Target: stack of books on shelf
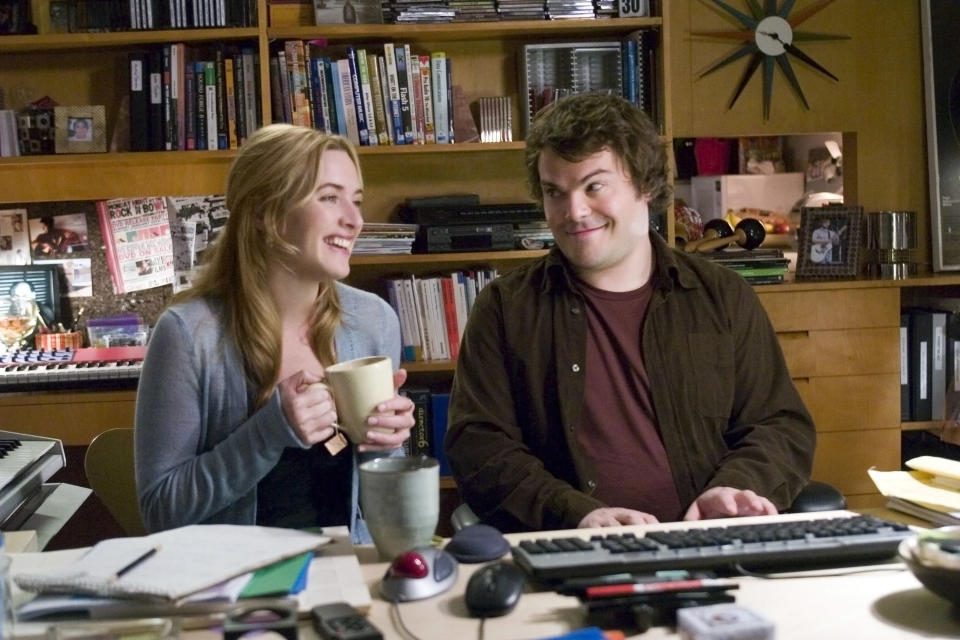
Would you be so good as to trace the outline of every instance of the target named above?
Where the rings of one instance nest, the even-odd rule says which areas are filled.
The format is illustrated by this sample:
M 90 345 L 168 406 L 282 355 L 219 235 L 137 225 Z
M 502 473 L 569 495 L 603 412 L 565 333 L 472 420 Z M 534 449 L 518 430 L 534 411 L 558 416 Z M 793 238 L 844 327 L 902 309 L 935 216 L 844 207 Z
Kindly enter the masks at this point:
M 457 11 L 446 2 L 416 0 L 386 0 L 382 5 L 382 15 L 384 23 L 393 24 L 406 24 L 452 22 L 456 16 Z
M 404 361 L 456 360 L 467 318 L 478 292 L 498 275 L 497 269 L 478 269 L 465 271 L 457 271 L 446 275 L 422 278 L 411 276 L 386 280 L 387 298 L 400 319 L 403 350 L 402 357 Z
M 453 143 L 454 136 L 450 61 L 442 51 L 423 53 L 412 51 L 409 44 L 386 43 L 376 49 L 346 45 L 339 47 L 319 47 L 309 42 L 296 40 L 281 43 L 270 57 L 272 105 L 275 120 L 306 126 L 347 137 L 360 146 Z
M 781 283 L 789 269 L 789 258 L 785 257 L 783 251 L 777 248 L 763 248 L 747 250 L 737 247 L 731 247 L 720 251 L 698 254 L 703 257 L 735 271 L 751 284 L 768 284 Z
M 129 55 L 130 101 L 130 150 L 135 151 L 181 150 L 217 150 L 236 149 L 261 125 L 259 103 L 259 61 L 255 48 L 218 45 L 214 47 L 188 47 L 183 43 L 172 43 L 145 50 L 132 51 Z
M 352 250 L 354 255 L 395 254 L 408 254 L 412 253 L 412 247 L 418 228 L 417 224 L 393 223 L 377 223 L 365 222 Z
M 920 456 L 904 462 L 910 471 L 881 472 L 871 468 L 868 472 L 881 494 L 888 498 L 887 507 L 925 520 L 936 526 L 960 525 L 960 461 L 934 456 Z
M 546 221 L 528 221 L 530 222 L 514 223 L 514 237 L 517 249 L 544 249 L 549 248 L 555 245 L 555 239 Z

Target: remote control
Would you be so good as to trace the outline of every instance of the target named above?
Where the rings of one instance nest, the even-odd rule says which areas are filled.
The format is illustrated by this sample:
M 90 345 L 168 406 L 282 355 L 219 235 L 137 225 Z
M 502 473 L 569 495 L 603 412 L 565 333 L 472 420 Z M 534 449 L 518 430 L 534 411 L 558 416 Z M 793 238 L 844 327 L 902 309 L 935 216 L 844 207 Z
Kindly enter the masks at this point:
M 312 616 L 315 629 L 323 640 L 384 640 L 379 630 L 370 623 L 367 618 L 351 605 L 344 602 L 316 606 L 312 610 Z

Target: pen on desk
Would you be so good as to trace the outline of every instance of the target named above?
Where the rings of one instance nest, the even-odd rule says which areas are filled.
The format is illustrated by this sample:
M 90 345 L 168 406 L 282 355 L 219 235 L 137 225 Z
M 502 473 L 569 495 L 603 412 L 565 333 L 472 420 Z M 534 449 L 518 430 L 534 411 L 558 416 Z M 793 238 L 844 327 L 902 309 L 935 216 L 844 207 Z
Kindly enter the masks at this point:
M 591 599 L 614 597 L 642 593 L 653 593 L 734 589 L 738 587 L 737 581 L 726 579 L 690 579 L 688 580 L 679 580 L 592 586 L 586 589 L 586 598 Z
M 117 571 L 114 575 L 114 579 L 118 579 L 132 570 L 157 553 L 160 549 L 160 545 L 158 545 L 148 550 L 126 565 Z

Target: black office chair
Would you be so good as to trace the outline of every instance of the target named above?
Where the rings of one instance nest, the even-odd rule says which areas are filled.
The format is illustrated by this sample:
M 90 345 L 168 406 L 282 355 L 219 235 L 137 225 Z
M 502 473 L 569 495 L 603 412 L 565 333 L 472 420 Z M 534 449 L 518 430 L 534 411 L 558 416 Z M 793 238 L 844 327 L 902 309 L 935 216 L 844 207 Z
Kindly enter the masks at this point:
M 798 513 L 837 510 L 846 509 L 845 497 L 836 488 L 829 484 L 818 481 L 809 481 L 797 496 L 786 513 Z M 458 531 L 466 526 L 480 522 L 479 518 L 473 511 L 468 504 L 464 503 L 454 509 L 451 515 L 451 521 L 454 531 Z

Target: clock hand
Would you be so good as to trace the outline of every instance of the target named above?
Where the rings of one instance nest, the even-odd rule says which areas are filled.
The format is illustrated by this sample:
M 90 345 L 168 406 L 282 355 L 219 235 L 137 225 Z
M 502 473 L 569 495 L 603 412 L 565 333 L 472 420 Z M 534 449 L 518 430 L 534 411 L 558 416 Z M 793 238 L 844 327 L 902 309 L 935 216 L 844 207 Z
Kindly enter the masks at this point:
M 793 55 L 810 66 L 816 69 L 836 81 L 840 80 L 825 68 L 793 45 L 782 40 L 777 32 L 771 32 L 759 31 L 760 34 L 771 38 L 777 41 L 783 46 L 785 51 Z

